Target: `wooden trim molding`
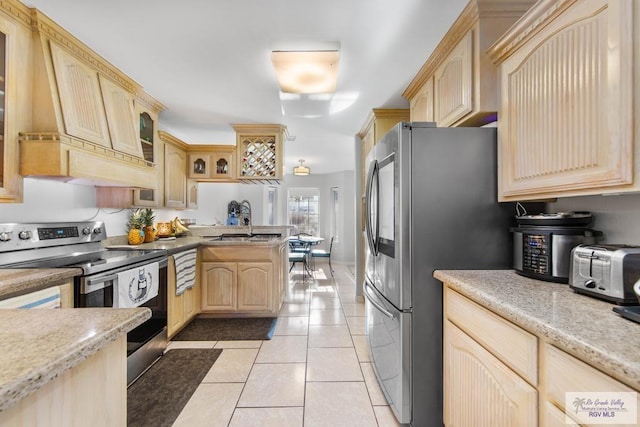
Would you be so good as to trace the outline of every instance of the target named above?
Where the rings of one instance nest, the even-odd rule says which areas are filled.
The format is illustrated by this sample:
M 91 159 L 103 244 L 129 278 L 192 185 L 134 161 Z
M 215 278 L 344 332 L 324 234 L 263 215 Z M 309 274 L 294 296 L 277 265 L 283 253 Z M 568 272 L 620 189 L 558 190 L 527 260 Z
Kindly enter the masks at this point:
M 172 135 L 166 132 L 162 131 L 158 131 L 158 135 L 161 140 L 165 142 L 169 143 L 177 147 L 182 149 L 186 152 L 189 147 L 189 145 L 183 141 Z
M 426 81 L 430 78 L 468 31 L 474 27 L 480 18 L 495 17 L 512 17 L 517 18 L 521 16 L 529 9 L 531 2 L 520 0 L 507 0 L 503 1 L 489 0 L 471 0 L 467 5 L 439 43 L 402 94 L 406 99 L 410 99 L 414 97 Z
M 396 119 L 399 121 L 406 121 L 409 109 L 395 109 L 373 108 L 369 113 L 365 122 L 360 130 L 356 135 L 363 140 L 369 130 L 376 120 L 381 119 Z
M 145 160 L 139 157 L 134 156 L 118 151 L 113 150 L 107 147 L 94 143 L 54 132 L 25 132 L 19 134 L 19 142 L 22 143 L 36 142 L 67 145 L 66 146 L 77 148 L 104 156 L 123 161 L 129 164 L 145 167 L 155 167 L 154 163 Z
M 14 0 L 0 0 L 0 10 L 4 12 L 14 18 L 18 22 L 23 25 L 29 28 L 33 27 L 32 26 L 32 22 L 30 8 L 18 1 Z
M 545 27 L 559 15 L 576 2 L 578 0 L 543 0 L 535 4 L 530 11 L 514 24 L 494 45 L 490 47 L 487 53 L 495 64 L 500 64 L 509 57 L 531 38 Z

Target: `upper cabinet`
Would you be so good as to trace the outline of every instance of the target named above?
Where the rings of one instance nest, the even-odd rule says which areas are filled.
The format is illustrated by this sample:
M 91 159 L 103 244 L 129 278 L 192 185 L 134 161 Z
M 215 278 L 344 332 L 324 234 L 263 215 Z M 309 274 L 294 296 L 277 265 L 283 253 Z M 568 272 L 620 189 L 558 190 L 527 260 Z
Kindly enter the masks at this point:
M 164 132 L 159 132 L 160 139 L 165 143 L 164 158 L 164 206 L 170 208 L 187 208 L 187 174 L 186 170 L 187 160 L 187 144 L 175 137 Z
M 633 112 L 634 97 L 640 99 L 637 68 L 640 48 L 636 27 L 640 21 L 638 7 L 631 1 L 607 0 L 550 1 L 540 2 L 491 48 L 490 55 L 500 65 L 501 101 L 499 116 L 499 197 L 501 201 L 544 199 L 555 197 L 636 191 L 640 190 L 640 175 L 637 158 L 640 152 L 640 146 L 633 147 L 634 137 L 640 129 L 640 114 Z
M 65 129 L 68 134 L 96 143 L 105 147 L 111 148 L 111 142 L 99 80 L 98 71 L 84 63 L 52 41 L 50 47 L 56 79 L 58 84 L 58 90 Z
M 376 143 L 394 126 L 399 122 L 408 121 L 410 118 L 410 111 L 407 109 L 385 109 L 377 108 L 371 110 L 363 126 L 357 135 L 360 139 L 362 144 L 361 151 L 362 194 L 364 195 L 364 187 L 366 183 L 365 175 L 366 167 L 366 157 Z
M 26 6 L 15 1 L 5 1 L 0 4 L 0 203 L 21 203 L 23 199 L 23 181 L 19 171 L 19 153 L 18 134 L 21 129 L 28 129 L 31 125 L 31 100 L 33 89 L 30 80 L 23 77 L 30 75 L 32 67 L 32 58 L 29 54 L 32 49 L 32 43 L 29 10 Z
M 236 124 L 232 126 L 236 132 L 237 137 L 236 142 L 237 165 L 238 169 L 237 178 L 241 180 L 281 180 L 283 176 L 283 144 L 287 131 L 285 126 L 278 124 Z
M 236 181 L 235 154 L 235 146 L 231 145 L 193 145 L 189 147 L 188 158 L 189 158 L 188 169 L 188 178 L 206 182 L 209 181 L 220 181 L 229 182 Z
M 439 127 L 454 126 L 474 126 L 483 125 L 496 120 L 496 113 L 498 109 L 498 84 L 496 67 L 485 52 L 495 41 L 504 32 L 534 4 L 535 0 L 471 0 L 465 8 L 406 89 L 402 95 L 410 101 L 411 121 L 435 121 Z
M 20 173 L 25 176 L 39 176 L 70 182 L 101 186 L 117 186 L 153 189 L 157 187 L 158 170 L 153 160 L 148 160 L 139 137 L 139 117 L 136 105 L 138 101 L 156 106 L 160 112 L 164 107 L 145 93 L 139 85 L 36 9 L 31 9 L 29 17 L 33 31 L 31 52 L 32 68 L 24 75 L 31 77 L 32 89 L 31 122 L 20 128 Z

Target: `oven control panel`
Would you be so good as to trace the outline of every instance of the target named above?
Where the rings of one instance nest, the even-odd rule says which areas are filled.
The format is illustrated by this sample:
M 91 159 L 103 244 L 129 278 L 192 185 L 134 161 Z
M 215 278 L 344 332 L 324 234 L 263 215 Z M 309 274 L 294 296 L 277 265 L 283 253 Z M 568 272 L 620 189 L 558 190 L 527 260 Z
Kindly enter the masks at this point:
M 28 249 L 33 249 L 54 246 L 77 244 L 81 243 L 98 242 L 107 237 L 105 227 L 103 222 L 95 221 L 86 221 L 82 222 L 40 223 L 0 223 L 0 253 Z
M 79 236 L 78 227 L 49 227 L 37 228 L 39 240 L 57 239 L 77 237 Z

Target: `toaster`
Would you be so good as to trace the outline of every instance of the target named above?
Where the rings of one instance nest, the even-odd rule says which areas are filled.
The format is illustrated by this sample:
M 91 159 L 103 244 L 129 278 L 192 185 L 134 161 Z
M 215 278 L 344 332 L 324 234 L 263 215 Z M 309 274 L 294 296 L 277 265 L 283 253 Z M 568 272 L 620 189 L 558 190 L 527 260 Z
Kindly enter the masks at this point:
M 621 305 L 638 305 L 639 301 L 633 289 L 634 284 L 640 277 L 640 247 L 614 244 L 590 245 L 581 244 L 573 248 L 571 254 L 572 261 L 571 265 L 569 285 L 576 292 Z

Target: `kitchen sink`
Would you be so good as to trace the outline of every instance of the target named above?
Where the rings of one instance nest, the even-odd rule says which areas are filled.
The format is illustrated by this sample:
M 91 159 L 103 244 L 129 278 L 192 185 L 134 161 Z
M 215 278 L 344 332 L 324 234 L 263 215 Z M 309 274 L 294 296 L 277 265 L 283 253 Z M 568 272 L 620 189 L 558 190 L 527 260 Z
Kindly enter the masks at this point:
M 215 237 L 211 240 L 227 241 L 240 242 L 266 242 L 270 241 L 275 238 L 279 238 L 281 234 L 224 234 Z

